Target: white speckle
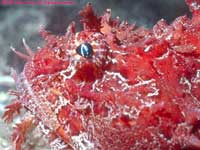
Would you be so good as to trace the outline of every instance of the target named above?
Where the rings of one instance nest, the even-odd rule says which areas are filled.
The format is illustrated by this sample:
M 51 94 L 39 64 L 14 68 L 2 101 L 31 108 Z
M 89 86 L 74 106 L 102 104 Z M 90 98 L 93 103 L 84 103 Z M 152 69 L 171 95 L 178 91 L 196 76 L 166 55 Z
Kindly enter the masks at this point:
M 149 52 L 152 46 L 153 45 L 151 45 L 147 46 L 144 50 L 144 52 Z
M 93 107 L 89 100 L 85 98 L 80 97 L 79 96 L 75 102 L 76 109 L 86 109 L 87 107 L 91 108 L 92 111 Z
M 166 37 L 166 40 L 171 40 L 171 39 L 173 36 L 174 35 L 170 34 Z
M 72 136 L 72 141 L 74 149 L 81 150 L 94 150 L 94 143 L 92 143 L 89 139 L 89 137 L 87 133 L 82 133 L 77 136 Z
M 71 79 L 74 75 L 76 72 L 76 68 L 75 67 L 77 63 L 77 60 L 73 60 L 75 61 L 71 61 L 67 69 L 60 72 L 60 75 L 64 77 L 64 81 L 67 79 Z M 65 75 L 68 74 L 69 73 L 69 75 Z
M 133 86 L 135 87 L 139 87 L 137 86 L 145 85 L 151 83 L 155 81 L 155 79 L 152 79 L 148 80 L 144 80 L 146 81 L 142 80 L 138 83 Z
M 70 104 L 70 101 L 66 99 L 62 96 L 59 96 L 59 97 L 58 101 L 57 99 L 54 107 L 53 105 L 51 106 L 56 108 L 55 109 L 54 111 L 57 115 L 59 113 L 60 109 L 64 106 L 66 106 Z
M 110 50 L 111 53 L 114 53 L 123 55 L 127 55 L 128 53 L 117 50 Z
M 114 64 L 118 62 L 116 59 L 111 59 L 112 63 Z
M 126 63 L 122 58 L 121 62 L 124 64 L 126 64 Z
M 200 70 L 198 69 L 196 73 L 196 77 L 199 78 L 200 78 Z
M 117 76 L 120 80 L 125 81 L 126 81 L 126 77 L 125 79 L 120 73 L 116 72 L 110 72 L 106 71 L 106 74 L 111 75 L 113 75 L 114 80 Z
M 120 84 L 124 83 L 120 80 L 117 82 Z
M 61 139 L 59 138 L 56 139 L 50 143 L 51 150 L 63 150 L 65 148 L 66 150 L 67 146 L 64 144 L 63 144 Z
M 146 107 L 150 107 L 156 103 L 153 101 L 149 102 L 145 101 L 144 103 Z
M 97 85 L 99 82 L 99 80 L 96 80 L 92 85 L 92 90 L 90 91 L 94 91 L 95 90 L 99 92 L 102 92 L 102 90 L 97 87 Z
M 45 128 L 45 127 L 42 122 L 39 122 L 39 125 L 38 125 L 40 129 L 42 132 L 43 133 L 46 135 L 48 135 L 50 131 L 49 129 Z
M 79 33 L 77 33 L 75 34 L 75 38 L 74 42 L 75 40 L 75 45 L 78 46 L 81 44 L 78 40 L 78 37 Z
M 155 81 L 157 81 L 155 79 L 152 79 L 148 80 L 144 80 L 146 81 L 142 80 L 138 82 L 140 83 L 135 84 L 134 87 L 142 86 L 147 85 L 148 85 L 147 88 L 148 88 L 152 91 L 153 89 L 153 92 L 148 93 L 147 96 L 148 97 L 156 96 L 159 95 L 159 89 L 157 89 Z
M 188 79 L 185 77 L 181 77 L 180 82 L 180 84 L 187 85 L 188 87 L 188 89 L 184 90 L 186 93 L 190 93 L 192 86 Z
M 196 72 L 196 76 L 192 78 L 191 82 L 194 83 L 200 83 L 200 72 L 199 68 Z
M 115 86 L 110 86 L 110 88 L 109 86 L 110 90 L 114 91 L 121 90 L 119 91 L 124 91 L 128 89 L 129 88 L 130 88 L 129 84 L 127 83 L 127 79 L 122 76 L 119 72 L 113 72 L 105 71 L 105 73 L 103 77 L 102 76 L 102 80 L 97 80 L 93 83 L 91 91 L 94 91 L 95 90 L 99 92 L 103 92 L 105 90 L 103 89 L 104 87 L 103 85 L 109 82 L 111 81 L 109 80 L 114 80 L 113 82 L 116 84 L 120 84 L 118 85 L 122 88 L 115 88 Z
M 166 50 L 168 51 L 161 56 L 156 59 L 161 60 L 168 57 L 169 55 L 169 50 Z
M 193 2 L 191 5 L 194 10 L 196 10 L 200 9 L 200 5 L 196 2 Z
M 159 95 L 159 89 L 158 89 L 154 87 L 152 88 L 156 90 L 152 93 L 148 93 L 147 96 L 148 97 L 156 96 Z

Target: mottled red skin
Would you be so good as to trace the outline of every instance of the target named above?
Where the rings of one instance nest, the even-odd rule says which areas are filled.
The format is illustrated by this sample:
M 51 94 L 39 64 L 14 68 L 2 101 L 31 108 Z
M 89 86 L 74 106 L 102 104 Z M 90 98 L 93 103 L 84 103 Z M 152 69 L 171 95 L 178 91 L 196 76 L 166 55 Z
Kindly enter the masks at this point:
M 65 36 L 56 36 L 44 31 L 40 31 L 46 41 L 46 45 L 37 52 L 26 64 L 22 73 L 18 76 L 17 83 L 17 89 L 20 94 L 18 100 L 25 109 L 33 114 L 36 126 L 41 123 L 54 135 L 54 139 L 59 138 L 67 145 L 69 149 L 81 149 L 81 142 L 87 149 L 114 150 L 148 150 L 158 149 L 163 150 L 196 149 L 200 149 L 200 90 L 200 1 L 196 0 L 186 0 L 193 14 L 192 20 L 185 16 L 181 16 L 168 26 L 164 20 L 160 20 L 152 29 L 138 28 L 125 22 L 120 23 L 117 19 L 111 20 L 109 9 L 102 17 L 96 17 L 92 9 L 91 5 L 88 4 L 81 13 L 84 30 L 76 34 L 73 22 L 69 27 Z M 91 43 L 95 52 L 91 59 L 87 59 L 76 54 L 76 47 L 85 42 Z M 81 141 L 77 144 L 73 137 L 80 135 L 86 133 L 88 137 Z M 87 141 L 92 143 L 91 147 L 87 146 Z

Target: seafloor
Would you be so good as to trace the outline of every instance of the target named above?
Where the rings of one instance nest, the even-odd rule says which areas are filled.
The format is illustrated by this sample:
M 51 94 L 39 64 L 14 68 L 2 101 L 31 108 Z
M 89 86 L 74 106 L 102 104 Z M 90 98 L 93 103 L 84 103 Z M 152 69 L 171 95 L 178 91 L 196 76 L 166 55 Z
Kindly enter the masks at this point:
M 0 74 L 0 116 L 4 110 L 5 105 L 9 103 L 12 98 L 6 93 L 10 89 L 14 89 L 15 87 L 14 80 L 10 76 L 10 71 L 13 67 L 17 72 L 21 71 L 25 62 L 17 56 L 10 50 L 10 45 L 21 51 L 25 51 L 22 44 L 22 38 L 25 38 L 27 42 L 34 51 L 36 51 L 38 46 L 42 46 L 43 42 L 38 34 L 38 30 L 41 25 L 45 27 L 52 32 L 59 34 L 63 34 L 66 30 L 67 25 L 74 19 L 77 23 L 79 21 L 78 14 L 79 10 L 88 2 L 91 2 L 94 7 L 97 14 L 101 14 L 106 8 L 111 8 L 113 17 L 120 16 L 120 20 L 126 20 L 131 23 L 135 23 L 139 26 L 152 27 L 159 19 L 164 18 L 167 22 L 171 22 L 175 18 L 181 15 L 188 14 L 189 11 L 186 6 L 183 0 L 139 0 L 108 0 L 104 1 L 100 0 L 80 0 L 76 1 L 74 5 L 56 6 L 39 6 L 23 5 L 19 6 L 13 5 L 0 5 Z M 9 138 L 11 131 L 12 126 L 5 124 L 1 118 L 0 120 L 0 150 L 7 150 L 11 149 L 11 144 Z M 41 144 L 37 149 L 38 150 L 40 149 L 45 150 L 45 146 Z M 81 27 L 77 24 L 77 28 L 81 31 Z

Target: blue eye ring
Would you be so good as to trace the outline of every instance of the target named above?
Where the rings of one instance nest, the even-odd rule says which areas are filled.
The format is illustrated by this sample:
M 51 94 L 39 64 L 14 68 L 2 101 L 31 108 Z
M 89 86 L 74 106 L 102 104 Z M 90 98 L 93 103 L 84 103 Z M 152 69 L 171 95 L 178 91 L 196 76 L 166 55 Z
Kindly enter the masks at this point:
M 93 51 L 93 47 L 90 45 L 92 44 L 90 44 L 86 42 L 81 44 L 76 48 L 77 55 L 78 54 L 84 57 L 85 58 L 91 58 L 92 57 L 94 52 Z

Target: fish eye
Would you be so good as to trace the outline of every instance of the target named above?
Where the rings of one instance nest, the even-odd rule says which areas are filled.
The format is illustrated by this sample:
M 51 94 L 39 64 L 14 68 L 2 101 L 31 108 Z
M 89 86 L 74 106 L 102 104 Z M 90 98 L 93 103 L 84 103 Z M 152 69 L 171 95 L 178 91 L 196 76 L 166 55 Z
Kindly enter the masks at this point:
M 86 58 L 91 58 L 94 52 L 93 51 L 93 46 L 92 48 L 91 44 L 87 43 L 83 43 L 79 45 L 76 49 L 77 54 L 78 54 Z

